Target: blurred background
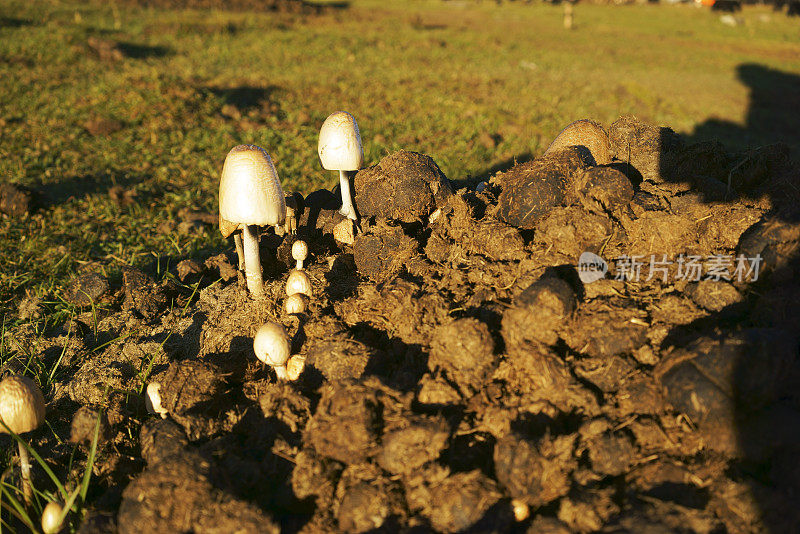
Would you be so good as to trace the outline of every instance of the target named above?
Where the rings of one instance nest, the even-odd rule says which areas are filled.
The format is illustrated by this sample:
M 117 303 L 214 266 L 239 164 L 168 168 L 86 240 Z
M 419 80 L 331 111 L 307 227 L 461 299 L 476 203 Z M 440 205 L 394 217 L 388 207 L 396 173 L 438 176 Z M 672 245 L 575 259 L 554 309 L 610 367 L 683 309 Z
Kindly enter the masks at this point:
M 322 169 L 316 152 L 317 134 L 325 116 L 338 109 L 351 112 L 359 123 L 368 165 L 400 148 L 430 154 L 449 178 L 462 187 L 540 154 L 566 124 L 584 117 L 608 124 L 625 113 L 672 128 L 690 140 L 718 139 L 734 150 L 783 141 L 800 154 L 800 21 L 797 2 L 770 4 L 660 2 L 654 3 L 428 0 L 303 2 L 296 0 L 124 0 L 109 1 L 5 0 L 0 8 L 0 210 L 0 312 L 12 309 L 27 294 L 46 296 L 58 307 L 57 289 L 76 273 L 91 267 L 115 278 L 123 265 L 135 265 L 160 276 L 178 260 L 227 246 L 215 224 L 219 175 L 228 149 L 247 142 L 263 146 L 273 157 L 285 190 L 305 193 L 337 184 L 337 176 Z

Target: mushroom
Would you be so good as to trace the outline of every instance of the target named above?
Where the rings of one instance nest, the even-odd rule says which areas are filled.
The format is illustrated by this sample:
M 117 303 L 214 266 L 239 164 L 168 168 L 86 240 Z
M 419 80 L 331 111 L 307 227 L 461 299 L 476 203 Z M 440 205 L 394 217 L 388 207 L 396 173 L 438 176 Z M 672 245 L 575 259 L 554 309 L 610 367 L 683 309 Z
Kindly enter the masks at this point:
M 288 296 L 296 294 L 302 294 L 310 298 L 312 295 L 312 288 L 310 280 L 307 274 L 302 270 L 292 270 L 290 273 L 286 283 L 286 292 Z
M 340 177 L 340 189 L 342 200 L 341 214 L 353 220 L 358 220 L 352 200 L 350 185 L 349 172 L 358 171 L 363 163 L 363 149 L 357 123 L 352 115 L 344 111 L 339 111 L 328 116 L 321 127 L 318 146 L 318 152 L 323 168 L 327 170 L 338 170 Z
M 333 229 L 333 236 L 335 241 L 341 243 L 353 246 L 355 238 L 355 225 L 353 221 L 349 219 L 344 219 L 335 225 Z
M 298 379 L 304 369 L 306 360 L 305 356 L 296 355 L 291 357 L 288 361 L 286 366 L 287 372 L 287 377 L 290 381 L 294 381 Z
M 26 377 L 18 375 L 12 375 L 0 381 L 0 419 L 4 423 L 0 431 L 6 433 L 10 431 L 16 434 L 22 434 L 37 429 L 45 420 L 45 402 L 41 391 L 34 381 Z M 26 503 L 30 503 L 32 492 L 30 484 L 30 462 L 27 450 L 22 441 L 18 440 L 23 492 Z
M 167 417 L 168 412 L 162 405 L 160 393 L 160 383 L 156 382 L 152 382 L 147 385 L 145 400 L 145 406 L 148 412 L 152 414 L 156 414 L 160 415 L 162 419 Z
M 240 228 L 243 236 L 241 252 L 237 242 L 237 253 L 244 257 L 244 267 L 248 290 L 255 297 L 263 297 L 264 291 L 256 226 L 284 225 L 286 214 L 285 198 L 278 179 L 277 172 L 270 157 L 262 148 L 252 145 L 240 145 L 233 148 L 226 157 L 220 182 L 219 199 L 219 216 L 220 230 L 223 236 L 227 237 Z
M 292 256 L 296 261 L 296 270 L 303 270 L 303 262 L 308 256 L 308 246 L 304 240 L 298 240 L 293 243 L 291 251 L 292 252 Z
M 42 513 L 41 522 L 42 530 L 44 534 L 56 534 L 62 529 L 63 515 L 63 508 L 58 502 L 52 501 L 47 504 Z
M 300 293 L 296 293 L 288 296 L 285 302 L 285 310 L 288 315 L 292 315 L 304 313 L 306 309 L 306 296 Z
M 287 379 L 288 377 L 286 365 L 290 356 L 290 348 L 287 334 L 283 326 L 273 322 L 267 322 L 260 327 L 255 335 L 253 344 L 255 355 L 264 363 L 273 367 L 279 379 Z

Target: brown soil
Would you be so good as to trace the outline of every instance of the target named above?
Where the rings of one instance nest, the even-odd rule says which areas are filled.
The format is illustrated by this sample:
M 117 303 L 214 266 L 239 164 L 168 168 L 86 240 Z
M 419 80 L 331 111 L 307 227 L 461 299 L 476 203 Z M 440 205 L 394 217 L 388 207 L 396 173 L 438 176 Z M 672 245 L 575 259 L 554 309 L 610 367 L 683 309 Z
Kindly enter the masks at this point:
M 120 283 L 83 273 L 63 295 L 86 313 L 42 335 L 25 326 L 9 332 L 18 343 L 30 342 L 44 362 L 62 357 L 61 370 L 48 397 L 48 422 L 59 436 L 68 436 L 81 447 L 70 473 L 65 471 L 73 447 L 44 429 L 29 434 L 34 446 L 63 479 L 78 479 L 98 415 L 102 414 L 99 451 L 82 532 L 507 532 L 788 532 L 798 521 L 800 402 L 798 245 L 800 175 L 777 146 L 734 155 L 715 143 L 686 146 L 672 132 L 625 117 L 607 128 L 614 161 L 597 167 L 584 146 L 569 146 L 498 175 L 483 192 L 455 191 L 430 157 L 401 151 L 358 173 L 353 183 L 361 230 L 352 246 L 337 244 L 329 233 L 340 220 L 335 194 L 319 190 L 298 201 L 298 234 L 310 243 L 306 269 L 314 290 L 305 314 L 290 317 L 282 310 L 293 236 L 262 235 L 266 299 L 250 299 L 231 251 L 177 265 L 176 278 L 201 281 L 199 291 L 130 268 Z M 677 280 L 677 264 L 651 279 L 615 280 L 615 265 L 604 279 L 583 284 L 575 266 L 586 250 L 609 260 L 630 254 L 663 255 L 761 254 L 764 259 L 758 281 Z M 306 369 L 296 382 L 282 382 L 253 355 L 252 335 L 267 320 L 282 324 L 291 337 L 292 354 L 306 357 Z M 166 419 L 145 413 L 144 382 L 158 382 Z M 26 362 L 10 360 L 5 369 L 21 372 Z M 34 478 L 44 486 L 48 477 L 35 466 Z M 98 317 L 87 304 L 104 304 Z

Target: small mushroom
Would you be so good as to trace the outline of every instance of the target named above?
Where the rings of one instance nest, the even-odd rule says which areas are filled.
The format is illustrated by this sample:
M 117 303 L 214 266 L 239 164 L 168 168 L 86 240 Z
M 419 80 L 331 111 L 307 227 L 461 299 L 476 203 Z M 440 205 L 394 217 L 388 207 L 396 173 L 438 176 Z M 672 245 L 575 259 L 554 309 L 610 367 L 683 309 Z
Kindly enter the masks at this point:
M 333 229 L 333 236 L 335 241 L 339 243 L 350 245 L 354 244 L 356 230 L 354 222 L 350 219 L 344 219 L 335 225 Z
M 255 335 L 253 345 L 255 354 L 260 361 L 274 368 L 279 379 L 288 379 L 286 364 L 290 357 L 290 350 L 288 337 L 284 328 L 279 324 L 272 322 L 267 322 L 260 327 Z
M 480 193 L 481 192 L 485 190 L 488 186 L 488 184 L 486 181 L 482 181 L 476 185 L 476 192 Z
M 287 377 L 290 381 L 294 381 L 298 379 L 304 369 L 306 360 L 305 356 L 296 355 L 291 357 L 288 361 L 286 366 L 287 372 Z
M 360 169 L 363 164 L 363 149 L 358 126 L 354 118 L 350 113 L 343 111 L 338 111 L 327 117 L 320 130 L 318 152 L 323 168 L 327 170 L 338 170 L 340 177 L 340 189 L 342 200 L 341 214 L 353 220 L 357 220 L 357 215 L 352 200 L 349 173 Z
M 307 297 L 300 293 L 296 293 L 288 296 L 285 302 L 285 312 L 289 315 L 301 314 L 305 312 L 306 308 L 306 301 Z
M 45 402 L 41 391 L 34 381 L 26 377 L 18 375 L 12 375 L 0 381 L 0 419 L 4 424 L 0 430 L 4 434 L 9 430 L 17 434 L 22 434 L 36 429 L 45 421 Z M 27 450 L 20 440 L 18 446 L 22 478 L 23 493 L 26 503 L 30 503 L 32 492 L 30 484 L 30 462 Z
M 152 382 L 147 385 L 145 400 L 145 406 L 148 412 L 152 414 L 156 414 L 160 415 L 162 419 L 167 417 L 168 411 L 162 407 L 160 392 L 160 383 L 156 382 Z
M 312 289 L 311 282 L 307 274 L 302 270 L 292 270 L 290 273 L 286 283 L 286 289 L 287 297 L 296 294 L 302 294 L 310 298 L 312 295 Z
M 220 182 L 219 199 L 219 216 L 220 230 L 223 236 L 227 237 L 241 228 L 243 237 L 240 251 L 237 241 L 237 253 L 244 257 L 244 268 L 248 289 L 254 297 L 263 297 L 264 291 L 256 226 L 284 225 L 286 215 L 286 207 L 285 198 L 274 166 L 270 157 L 262 148 L 252 145 L 240 145 L 233 148 L 226 157 Z
M 308 246 L 304 240 L 298 240 L 293 243 L 291 251 L 292 252 L 292 256 L 296 261 L 296 270 L 303 270 L 303 262 L 307 259 L 308 255 Z
M 63 508 L 58 502 L 52 501 L 46 505 L 42 513 L 41 522 L 42 530 L 44 534 L 56 534 L 62 529 L 63 513 Z

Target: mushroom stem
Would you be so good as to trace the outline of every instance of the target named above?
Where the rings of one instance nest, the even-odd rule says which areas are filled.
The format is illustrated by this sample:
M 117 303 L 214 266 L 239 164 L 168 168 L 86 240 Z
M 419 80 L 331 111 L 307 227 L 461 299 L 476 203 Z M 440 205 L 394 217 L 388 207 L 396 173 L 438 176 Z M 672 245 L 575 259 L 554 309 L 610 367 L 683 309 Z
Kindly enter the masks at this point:
M 242 230 L 243 236 L 243 241 L 245 272 L 246 281 L 248 289 L 253 297 L 260 298 L 264 296 L 263 282 L 258 240 L 255 225 L 244 225 Z
M 343 215 L 354 221 L 358 219 L 353 205 L 350 187 L 350 183 L 348 173 L 348 171 L 339 170 L 340 178 L 340 191 L 342 198 L 342 206 L 339 212 Z
M 30 483 L 30 463 L 29 456 L 26 449 L 21 442 L 18 442 L 18 446 L 20 461 L 22 486 L 25 504 L 29 506 L 32 498 L 32 491 Z
M 275 370 L 276 374 L 279 379 L 283 379 L 285 380 L 289 378 L 286 366 L 274 366 L 273 369 Z
M 244 252 L 243 244 L 242 235 L 238 233 L 234 233 L 234 238 L 235 246 L 238 259 L 238 270 L 243 271 L 245 267 Z

